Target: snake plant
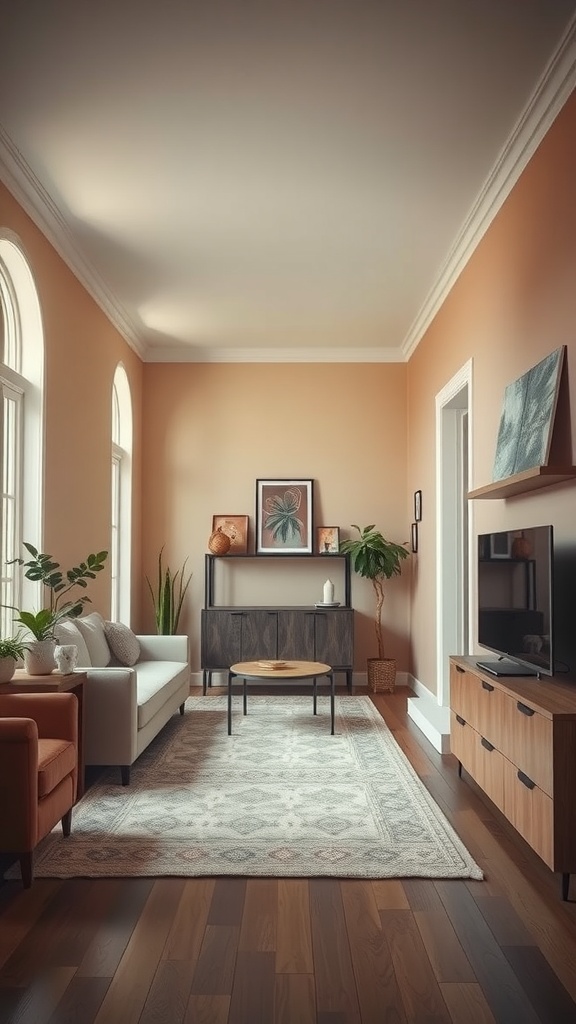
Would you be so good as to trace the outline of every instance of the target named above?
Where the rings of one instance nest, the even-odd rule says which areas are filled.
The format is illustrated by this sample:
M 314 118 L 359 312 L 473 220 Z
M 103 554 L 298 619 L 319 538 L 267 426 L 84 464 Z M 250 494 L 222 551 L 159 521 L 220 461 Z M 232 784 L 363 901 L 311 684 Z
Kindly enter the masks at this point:
M 157 583 L 155 592 L 148 577 L 146 579 L 153 603 L 157 631 L 158 635 L 175 635 L 177 631 L 182 607 L 185 595 L 192 577 L 191 572 L 185 581 L 186 558 L 181 568 L 172 573 L 169 566 L 164 568 L 162 562 L 162 556 L 164 548 L 161 548 L 158 559 Z

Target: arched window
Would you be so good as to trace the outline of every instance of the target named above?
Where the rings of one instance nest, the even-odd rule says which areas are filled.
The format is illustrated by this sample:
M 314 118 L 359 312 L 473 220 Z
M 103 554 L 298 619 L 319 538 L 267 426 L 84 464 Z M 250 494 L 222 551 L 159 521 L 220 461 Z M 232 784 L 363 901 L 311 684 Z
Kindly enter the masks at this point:
M 7 564 L 22 553 L 22 539 L 41 546 L 42 540 L 43 490 L 43 402 L 44 346 L 40 308 L 36 289 L 30 268 L 16 236 L 0 229 L 0 388 L 2 403 L 0 413 L 0 432 L 2 459 L 2 503 L 0 511 L 2 541 L 1 584 L 1 604 L 21 607 L 24 603 L 32 607 L 39 602 L 38 586 L 23 578 L 18 566 Z M 3 606 L 0 610 L 0 634 L 7 637 L 14 634 L 13 611 Z
M 131 602 L 131 543 L 132 521 L 131 511 L 132 499 L 132 440 L 133 434 L 132 407 L 129 383 L 124 367 L 119 363 L 115 373 L 112 390 L 112 442 L 111 465 L 112 478 L 111 485 L 112 502 L 111 517 L 111 620 L 130 624 Z

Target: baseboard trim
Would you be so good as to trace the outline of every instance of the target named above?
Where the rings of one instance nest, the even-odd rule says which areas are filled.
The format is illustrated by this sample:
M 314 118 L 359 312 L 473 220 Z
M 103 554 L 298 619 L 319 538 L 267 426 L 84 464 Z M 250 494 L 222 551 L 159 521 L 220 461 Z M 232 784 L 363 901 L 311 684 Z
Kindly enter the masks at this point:
M 436 696 L 429 691 L 426 687 L 412 676 L 410 686 L 414 691 L 416 696 L 408 698 L 407 705 L 407 715 L 426 737 L 439 753 L 450 753 L 450 709 L 437 703 Z

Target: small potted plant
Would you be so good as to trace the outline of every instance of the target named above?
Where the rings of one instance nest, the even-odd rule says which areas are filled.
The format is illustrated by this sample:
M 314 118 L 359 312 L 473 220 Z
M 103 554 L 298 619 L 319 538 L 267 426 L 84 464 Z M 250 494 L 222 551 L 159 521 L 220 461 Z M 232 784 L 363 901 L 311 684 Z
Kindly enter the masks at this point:
M 56 644 L 55 629 L 59 622 L 66 618 L 75 618 L 81 615 L 85 604 L 91 600 L 88 596 L 61 601 L 75 586 L 86 588 L 88 579 L 94 579 L 97 573 L 103 569 L 108 552 L 104 551 L 88 555 L 86 561 L 77 566 L 63 572 L 59 563 L 54 561 L 51 555 L 39 552 L 33 545 L 24 542 L 24 547 L 31 556 L 29 561 L 19 558 L 12 561 L 24 566 L 26 579 L 41 583 L 49 592 L 49 604 L 36 612 L 26 611 L 10 606 L 17 614 L 14 620 L 30 632 L 34 640 L 27 643 L 24 653 L 25 666 L 30 675 L 48 674 L 55 668 L 54 651 Z
M 385 658 L 381 619 L 384 596 L 384 582 L 401 573 L 401 562 L 409 556 L 406 546 L 389 541 L 372 525 L 366 526 L 362 531 L 358 525 L 352 524 L 352 528 L 358 532 L 359 537 L 341 541 L 340 551 L 350 555 L 352 567 L 356 573 L 372 582 L 376 597 L 375 628 L 378 658 L 367 658 L 368 687 L 372 690 L 394 690 L 396 671 L 396 659 Z
M 172 573 L 169 566 L 163 567 L 162 560 L 163 548 L 161 548 L 158 559 L 157 582 L 155 593 L 148 576 L 146 580 L 153 603 L 157 631 L 158 635 L 176 635 L 181 611 L 185 595 L 192 577 L 191 572 L 185 580 L 186 558 L 181 568 Z
M 8 638 L 0 638 L 0 683 L 7 683 L 12 679 L 16 668 L 17 661 L 23 657 L 27 649 L 27 645 L 20 633 L 16 636 Z

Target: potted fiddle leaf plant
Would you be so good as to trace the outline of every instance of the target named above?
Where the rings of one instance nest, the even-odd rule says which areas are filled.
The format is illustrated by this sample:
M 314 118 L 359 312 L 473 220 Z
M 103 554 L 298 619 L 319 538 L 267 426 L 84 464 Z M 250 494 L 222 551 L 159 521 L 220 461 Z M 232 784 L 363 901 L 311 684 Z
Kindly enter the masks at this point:
M 385 582 L 393 577 L 401 574 L 402 562 L 409 554 L 405 544 L 398 544 L 387 540 L 374 524 L 362 528 L 352 523 L 352 527 L 360 536 L 341 541 L 340 551 L 349 555 L 352 567 L 357 574 L 371 581 L 375 594 L 376 602 L 374 622 L 378 657 L 367 659 L 368 686 L 372 690 L 394 690 L 396 671 L 396 660 L 385 657 L 382 628 L 382 611 L 385 593 Z
M 25 668 L 30 675 L 49 674 L 54 668 L 54 650 L 56 645 L 55 628 L 64 618 L 75 618 L 81 615 L 85 604 L 91 601 L 87 595 L 72 598 L 68 596 L 73 588 L 78 587 L 85 589 L 88 585 L 88 580 L 93 579 L 104 567 L 108 551 L 89 554 L 79 565 L 63 571 L 52 555 L 40 552 L 31 544 L 24 542 L 23 546 L 31 557 L 28 561 L 18 558 L 11 560 L 25 567 L 25 577 L 31 581 L 41 583 L 49 595 L 46 605 L 37 611 L 29 611 L 10 606 L 17 614 L 14 619 L 29 632 L 34 639 L 28 642 L 24 657 Z
M 17 661 L 21 659 L 27 649 L 27 643 L 22 639 L 21 632 L 15 636 L 7 638 L 0 638 L 0 683 L 4 683 L 9 682 L 12 678 L 16 669 Z

